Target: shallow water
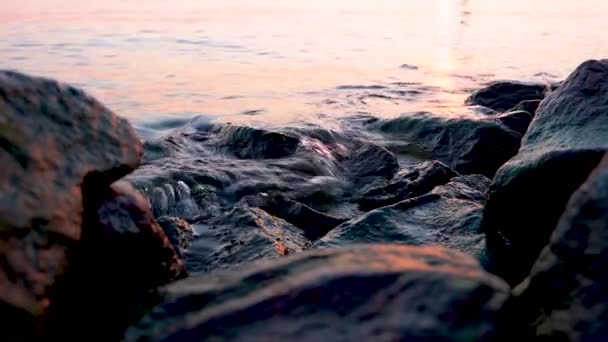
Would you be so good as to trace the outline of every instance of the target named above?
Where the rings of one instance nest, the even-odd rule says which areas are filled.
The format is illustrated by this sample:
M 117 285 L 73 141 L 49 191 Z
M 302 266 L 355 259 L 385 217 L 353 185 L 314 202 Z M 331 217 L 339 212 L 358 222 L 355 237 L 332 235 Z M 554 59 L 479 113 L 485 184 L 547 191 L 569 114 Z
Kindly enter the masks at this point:
M 281 125 L 303 121 L 325 124 L 329 118 L 359 112 L 389 115 L 415 110 L 430 110 L 443 113 L 457 113 L 467 90 L 491 79 L 554 80 L 563 77 L 584 59 L 606 56 L 608 51 L 604 33 L 608 31 L 608 6 L 604 0 L 374 0 L 291 1 L 249 0 L 212 1 L 208 0 L 144 0 L 140 1 L 104 0 L 23 0 L 0 2 L 0 68 L 10 68 L 57 78 L 84 87 L 118 113 L 127 117 L 150 134 L 165 126 L 171 128 L 172 119 L 204 114 L 215 120 L 266 125 Z
M 491 162 L 506 151 L 517 150 L 520 134 L 507 130 L 494 119 L 480 114 L 473 120 L 451 120 L 457 116 L 473 114 L 463 103 L 472 89 L 497 78 L 551 82 L 562 79 L 583 60 L 608 56 L 604 33 L 608 31 L 608 7 L 603 0 L 568 0 L 374 0 L 291 1 L 251 0 L 210 1 L 204 0 L 104 0 L 23 0 L 0 3 L 0 67 L 56 78 L 84 88 L 120 115 L 128 117 L 146 141 L 143 165 L 126 178 L 148 197 L 156 217 L 182 218 L 192 224 L 197 237 L 184 252 L 191 272 L 225 268 L 262 258 L 271 258 L 314 247 L 327 231 L 362 217 L 371 209 L 360 205 L 369 193 L 415 181 L 419 174 L 414 165 L 439 158 L 457 171 L 490 175 L 494 170 L 450 162 L 454 155 L 479 152 L 466 139 L 479 139 L 481 162 Z M 401 227 L 408 243 L 431 241 L 428 230 L 411 226 Z M 483 237 L 474 235 L 475 249 L 483 250 Z M 416 111 L 427 111 L 433 114 L 399 115 Z M 480 212 L 480 204 L 471 203 L 474 212 Z

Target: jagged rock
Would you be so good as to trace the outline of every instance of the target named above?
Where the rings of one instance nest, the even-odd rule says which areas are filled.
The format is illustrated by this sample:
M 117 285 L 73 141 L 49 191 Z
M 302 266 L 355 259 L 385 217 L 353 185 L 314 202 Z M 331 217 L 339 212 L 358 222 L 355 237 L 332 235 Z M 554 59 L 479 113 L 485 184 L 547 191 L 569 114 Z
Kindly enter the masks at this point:
M 259 208 L 249 206 L 245 203 L 241 203 L 232 210 L 207 222 L 197 224 L 199 236 L 191 242 L 186 258 L 188 270 L 192 272 L 206 272 L 221 269 L 225 269 L 260 259 L 272 259 L 299 252 L 310 246 L 311 242 L 305 236 L 301 229 L 278 217 L 274 216 Z
M 169 240 L 178 253 L 181 255 L 181 251 L 187 248 L 194 237 L 194 233 L 193 229 L 190 224 L 186 221 L 176 217 L 164 216 L 157 219 L 158 224 L 162 227 Z
M 550 244 L 543 251 L 533 267 L 530 276 L 515 290 L 516 294 L 514 316 L 522 319 L 523 327 L 529 327 L 533 330 L 523 337 L 528 339 L 533 336 L 547 340 L 580 341 L 604 341 L 608 336 L 608 245 L 608 156 L 600 166 L 570 199 L 565 212 L 552 235 Z
M 484 106 L 499 112 L 504 112 L 514 107 L 523 101 L 532 100 L 541 100 L 545 97 L 547 90 L 547 85 L 538 83 L 528 83 L 513 81 L 500 81 L 492 83 L 486 87 L 475 91 L 466 101 L 466 105 L 477 105 Z
M 482 205 L 486 202 L 489 189 L 492 181 L 483 175 L 467 175 L 465 176 L 461 176 L 453 177 L 447 184 L 435 188 L 431 193 L 438 194 L 443 197 L 464 200 L 474 202 Z
M 104 106 L 80 90 L 48 79 L 36 78 L 9 71 L 0 71 L 0 78 L 0 218 L 0 300 L 5 308 L 11 306 L 22 313 L 21 317 L 41 318 L 54 303 L 52 295 L 56 290 L 57 280 L 63 276 L 69 263 L 69 255 L 81 238 L 83 219 L 83 188 L 103 189 L 138 166 L 142 152 L 142 146 L 128 122 L 116 116 Z M 32 329 L 20 331 L 24 334 L 34 334 Z M 9 327 L 16 327 L 9 321 L 2 321 Z
M 50 309 L 50 321 L 46 329 L 49 340 L 82 340 L 90 338 L 93 331 L 95 339 L 103 341 L 119 339 L 125 328 L 140 316 L 145 305 L 149 291 L 186 276 L 184 265 L 161 227 L 154 219 L 148 205 L 147 201 L 126 182 L 120 182 L 105 190 L 98 189 L 85 189 L 85 219 L 81 244 L 74 252 L 70 267 L 60 288 L 56 291 L 57 299 Z M 107 314 L 113 315 L 108 319 Z M 88 191 L 95 191 L 94 195 Z
M 333 228 L 346 221 L 346 219 L 334 217 L 330 215 L 319 212 L 299 202 L 286 198 L 280 194 L 265 194 L 258 196 L 253 196 L 243 199 L 242 203 L 246 203 L 250 206 L 259 208 L 271 214 L 288 222 L 301 229 L 304 236 L 310 240 L 316 240 L 323 236 Z
M 362 194 L 358 201 L 359 206 L 364 210 L 369 210 L 397 203 L 408 198 L 416 197 L 429 192 L 437 186 L 446 184 L 451 178 L 457 175 L 456 173 L 443 163 L 436 161 L 432 161 L 423 163 L 412 168 L 403 169 L 385 186 L 374 188 Z
M 542 102 L 533 121 L 524 137 L 519 153 L 499 170 L 494 179 L 484 214 L 483 226 L 487 234 L 488 249 L 496 263 L 496 272 L 514 285 L 526 276 L 542 248 L 546 245 L 553 230 L 571 195 L 598 164 L 608 146 L 608 60 L 585 62 L 572 73 L 560 88 L 553 92 Z
M 355 179 L 356 182 L 369 177 L 380 177 L 390 179 L 397 173 L 399 166 L 397 159 L 392 153 L 385 148 L 380 146 L 366 144 L 352 152 L 351 156 L 345 163 L 344 167 L 351 178 Z
M 482 119 L 463 117 L 453 118 L 435 115 L 428 113 L 413 113 L 390 119 L 384 119 L 368 125 L 369 129 L 382 132 L 400 140 L 408 142 L 419 147 L 419 153 L 427 158 L 442 161 L 461 174 L 482 174 L 491 178 L 499 167 L 517 153 L 520 143 L 521 135 L 509 129 L 492 117 Z
M 371 211 L 364 215 L 346 222 L 332 230 L 314 245 L 322 248 L 374 242 L 386 242 L 419 245 L 439 244 L 465 252 L 480 259 L 484 259 L 485 251 L 484 236 L 480 230 L 480 224 L 483 207 L 483 194 L 490 182 L 485 177 L 476 175 L 455 178 L 446 185 L 435 188 L 433 193 L 410 199 L 388 206 Z M 474 187 L 467 184 L 474 183 Z
M 532 120 L 532 116 L 529 112 L 523 111 L 515 111 L 506 113 L 496 116 L 496 119 L 508 128 L 522 135 L 525 134 Z
M 509 288 L 503 281 L 484 272 L 471 257 L 439 247 L 421 247 L 386 245 L 369 245 L 350 248 L 317 250 L 270 262 L 259 263 L 229 272 L 208 274 L 174 283 L 161 290 L 162 302 L 149 312 L 138 324 L 127 331 L 125 341 L 157 340 L 201 341 L 206 340 L 240 341 L 245 340 L 333 341 L 367 340 L 380 341 L 412 340 L 457 341 L 491 341 L 496 339 L 494 332 L 501 315 L 501 307 L 509 295 Z

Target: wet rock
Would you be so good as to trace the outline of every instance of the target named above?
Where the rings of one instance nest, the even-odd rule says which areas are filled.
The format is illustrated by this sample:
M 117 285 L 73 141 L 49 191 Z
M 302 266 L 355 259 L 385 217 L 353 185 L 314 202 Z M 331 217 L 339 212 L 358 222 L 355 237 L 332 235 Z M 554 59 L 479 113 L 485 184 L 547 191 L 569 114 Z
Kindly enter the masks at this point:
M 190 272 L 206 272 L 221 269 L 225 269 L 256 260 L 277 258 L 299 252 L 310 246 L 310 241 L 304 235 L 302 230 L 282 219 L 272 215 L 261 209 L 241 203 L 232 210 L 207 222 L 195 224 L 193 228 L 197 231 L 197 237 L 192 241 L 186 255 L 187 267 Z
M 515 111 L 506 113 L 496 116 L 496 119 L 502 123 L 506 127 L 522 135 L 525 134 L 532 120 L 532 116 L 529 112 L 523 111 Z
M 368 125 L 369 129 L 383 132 L 401 140 L 419 146 L 419 150 L 426 152 L 427 159 L 435 159 L 443 162 L 461 174 L 482 174 L 491 178 L 499 167 L 510 158 L 517 153 L 520 143 L 521 135 L 507 128 L 493 118 L 481 119 L 464 117 L 452 118 L 434 115 L 427 113 L 414 113 L 401 116 L 397 118 L 384 120 Z
M 608 145 L 608 61 L 586 61 L 574 71 L 559 89 L 549 95 L 542 103 L 522 142 L 522 146 L 518 154 L 498 171 L 494 180 L 484 214 L 483 226 L 488 236 L 488 248 L 497 264 L 495 271 L 514 285 L 526 276 L 540 251 L 546 244 L 569 198 L 598 164 Z
M 371 211 L 364 215 L 349 221 L 337 227 L 316 243 L 316 246 L 321 248 L 350 245 L 359 243 L 382 242 L 398 243 L 412 245 L 423 245 L 438 244 L 446 246 L 465 252 L 483 260 L 485 253 L 484 236 L 480 229 L 481 219 L 483 208 L 483 194 L 490 181 L 480 176 L 455 177 L 457 178 L 444 186 L 436 187 L 433 193 L 410 199 L 388 206 Z M 472 183 L 476 186 L 467 185 Z
M 517 105 L 509 110 L 508 112 L 524 111 L 530 113 L 533 118 L 539 106 L 542 101 L 540 100 L 526 100 L 528 101 L 523 101 L 521 102 Z
M 312 251 L 275 261 L 251 265 L 231 272 L 214 273 L 177 282 L 162 290 L 163 301 L 148 313 L 138 324 L 127 331 L 125 341 L 154 340 L 177 340 L 182 341 L 221 340 L 225 341 L 254 340 L 324 341 L 365 340 L 382 341 L 413 340 L 490 341 L 497 337 L 492 334 L 500 316 L 501 306 L 509 295 L 509 287 L 497 278 L 484 272 L 471 257 L 439 247 L 419 247 L 388 245 L 369 245 L 349 248 Z
M 30 77 L 16 72 L 0 71 L 0 206 L 0 301 L 3 307 L 13 306 L 27 317 L 42 317 L 54 301 L 52 293 L 56 291 L 57 280 L 63 276 L 69 263 L 69 256 L 81 239 L 83 219 L 83 187 L 102 189 L 138 166 L 142 152 L 142 146 L 128 122 L 116 116 L 104 106 L 78 89 L 46 79 Z
M 479 105 L 484 106 L 499 112 L 504 112 L 514 107 L 523 101 L 532 100 L 541 100 L 545 97 L 547 90 L 547 85 L 538 83 L 526 83 L 514 81 L 500 81 L 492 83 L 486 87 L 475 91 L 466 101 L 466 105 Z
M 181 251 L 187 248 L 194 237 L 194 233 L 192 228 L 188 222 L 180 218 L 167 216 L 164 216 L 157 219 L 158 224 L 160 225 L 171 243 L 176 250 L 181 256 Z
M 406 199 L 422 195 L 427 193 L 437 186 L 446 184 L 456 173 L 443 163 L 436 161 L 432 161 L 423 163 L 412 168 L 402 170 L 385 186 L 374 188 L 364 193 L 358 201 L 360 208 L 364 210 L 370 210 L 384 206 L 391 205 Z
M 449 183 L 435 188 L 431 193 L 438 194 L 446 198 L 459 199 L 474 202 L 483 205 L 487 199 L 487 194 L 490 188 L 491 180 L 482 175 L 468 175 L 464 176 L 458 176 L 450 179 Z
M 161 227 L 154 219 L 145 199 L 126 182 L 119 182 L 102 192 L 98 189 L 85 189 L 85 220 L 81 243 L 74 253 L 70 267 L 57 294 L 56 302 L 51 308 L 47 334 L 52 339 L 83 339 L 90 338 L 91 332 L 95 332 L 95 340 L 117 340 L 128 324 L 137 318 L 146 302 L 149 291 L 186 276 L 184 265 Z M 112 319 L 107 318 L 108 313 L 112 313 Z M 89 191 L 96 191 L 92 195 Z
M 216 134 L 216 144 L 218 148 L 226 150 L 235 155 L 236 157 L 246 159 L 273 159 L 285 157 L 295 153 L 299 144 L 299 139 L 288 134 L 245 126 L 223 125 L 215 125 L 211 131 Z
M 333 228 L 346 221 L 346 219 L 334 217 L 330 215 L 319 212 L 301 203 L 286 197 L 280 194 L 264 194 L 264 195 L 246 198 L 242 201 L 250 206 L 259 208 L 294 225 L 302 230 L 305 237 L 310 240 L 316 240 L 322 237 Z
M 344 167 L 351 178 L 357 182 L 358 181 L 364 180 L 369 177 L 380 177 L 390 179 L 397 173 L 399 166 L 397 159 L 392 153 L 383 147 L 369 144 L 366 144 L 354 151 L 349 159 L 344 163 Z
M 608 281 L 608 270 L 608 158 L 604 158 L 603 163 L 573 195 L 551 238 L 551 242 L 543 251 L 532 269 L 531 274 L 515 291 L 516 316 L 524 319 L 524 327 L 531 327 L 528 337 L 533 336 L 547 340 L 580 341 L 604 341 L 608 335 Z

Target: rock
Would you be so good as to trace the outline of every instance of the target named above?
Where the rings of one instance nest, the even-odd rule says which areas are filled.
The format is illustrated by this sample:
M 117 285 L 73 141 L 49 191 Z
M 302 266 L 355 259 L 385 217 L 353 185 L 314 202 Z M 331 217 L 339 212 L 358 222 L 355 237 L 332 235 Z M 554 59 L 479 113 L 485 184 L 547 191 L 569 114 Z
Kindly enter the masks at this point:
M 26 317 L 40 319 L 54 303 L 52 295 L 56 290 L 57 282 L 64 274 L 69 263 L 69 256 L 81 238 L 83 219 L 83 188 L 103 189 L 138 166 L 142 152 L 142 146 L 134 131 L 126 120 L 119 118 L 101 104 L 78 89 L 46 79 L 31 77 L 11 71 L 0 71 L 0 194 L 0 280 L 0 301 L 3 307 L 13 306 Z
M 530 113 L 531 116 L 534 117 L 537 110 L 539 106 L 542 101 L 540 100 L 526 100 L 528 101 L 523 101 L 521 102 L 517 105 L 509 110 L 508 112 L 524 111 Z
M 194 237 L 194 233 L 192 228 L 188 222 L 182 219 L 175 217 L 164 216 L 157 219 L 158 224 L 160 225 L 174 248 L 181 256 L 181 251 L 187 248 Z
M 391 205 L 406 199 L 422 195 L 429 192 L 437 186 L 446 184 L 456 173 L 443 163 L 435 161 L 425 162 L 412 168 L 405 169 L 401 171 L 385 186 L 374 188 L 362 194 L 358 201 L 360 208 L 364 210 L 372 210 L 384 206 Z
M 461 174 L 482 174 L 491 178 L 500 166 L 517 153 L 520 143 L 521 135 L 507 128 L 497 120 L 493 118 L 482 119 L 463 117 L 453 118 L 433 115 L 429 113 L 413 113 L 395 118 L 382 120 L 368 125 L 369 129 L 386 133 L 399 140 L 409 142 L 420 147 L 420 151 L 426 151 L 426 159 L 434 159 L 443 162 Z
M 294 154 L 299 144 L 299 139 L 290 135 L 279 132 L 254 128 L 246 126 L 224 125 L 214 125 L 211 130 L 217 140 L 216 144 L 219 148 L 235 155 L 236 157 L 246 159 L 273 159 L 285 157 Z
M 538 83 L 527 83 L 512 81 L 501 81 L 492 83 L 486 87 L 475 91 L 466 101 L 466 105 L 479 105 L 484 106 L 499 112 L 504 112 L 514 107 L 523 101 L 532 100 L 543 100 L 547 91 L 547 85 Z
M 240 203 L 230 211 L 207 222 L 196 224 L 198 236 L 191 243 L 186 258 L 188 270 L 192 272 L 207 272 L 220 269 L 228 269 L 249 262 L 261 259 L 271 259 L 293 254 L 301 251 L 310 246 L 311 242 L 305 236 L 301 229 L 259 208 L 253 207 Z
M 608 156 L 601 165 L 571 198 L 564 213 L 552 235 L 550 244 L 543 251 L 533 267 L 529 278 L 516 288 L 516 306 L 515 315 L 523 319 L 524 326 L 531 327 L 530 335 L 547 340 L 582 341 L 604 341 L 608 335 L 608 275 Z
M 242 201 L 253 207 L 257 207 L 265 211 L 294 225 L 302 230 L 305 237 L 310 240 L 316 240 L 322 237 L 333 228 L 346 221 L 346 219 L 338 218 L 315 210 L 297 201 L 286 198 L 280 194 L 265 194 L 262 196 L 253 196 L 246 198 Z
M 344 167 L 351 178 L 355 180 L 355 182 L 367 179 L 369 177 L 380 177 L 390 179 L 397 173 L 399 166 L 397 159 L 392 153 L 385 148 L 377 145 L 366 144 L 354 151 L 349 159 L 344 163 Z
M 532 120 L 532 116 L 529 112 L 523 111 L 515 111 L 506 113 L 496 116 L 496 119 L 500 121 L 503 125 L 512 130 L 522 135 L 525 134 Z
M 99 189 L 95 189 L 95 193 L 90 195 L 85 188 L 85 219 L 81 245 L 76 249 L 68 271 L 65 276 L 62 287 L 57 291 L 56 303 L 50 307 L 50 321 L 47 327 L 47 334 L 51 340 L 83 340 L 91 337 L 93 331 L 95 339 L 106 341 L 119 339 L 126 327 L 138 318 L 147 300 L 149 291 L 186 276 L 184 265 L 161 227 L 154 219 L 148 205 L 147 201 L 126 182 L 119 182 L 103 192 Z M 111 320 L 106 316 L 111 313 Z
M 496 263 L 496 272 L 513 284 L 520 282 L 528 273 L 532 264 L 546 244 L 569 198 L 598 164 L 608 146 L 608 61 L 586 61 L 571 74 L 563 85 L 545 99 L 539 109 L 523 140 L 519 153 L 498 171 L 492 185 L 483 220 L 483 226 L 487 234 L 488 249 Z
M 158 340 L 199 341 L 206 340 L 238 341 L 242 340 L 329 341 L 367 340 L 372 341 L 420 341 L 424 340 L 451 341 L 492 341 L 496 337 L 493 333 L 500 316 L 501 307 L 509 295 L 509 288 L 503 281 L 483 271 L 473 259 L 465 255 L 439 247 L 419 247 L 388 245 L 369 245 L 350 248 L 311 251 L 271 262 L 259 263 L 230 272 L 214 273 L 187 279 L 170 285 L 162 290 L 162 302 L 149 312 L 139 323 L 127 330 L 125 341 Z
M 436 187 L 433 193 L 410 199 L 388 206 L 371 211 L 364 215 L 351 220 L 335 228 L 314 245 L 323 248 L 350 245 L 360 243 L 383 242 L 398 243 L 412 245 L 429 245 L 438 244 L 446 246 L 465 252 L 483 260 L 485 253 L 484 235 L 480 230 L 480 225 L 483 207 L 482 191 L 490 182 L 481 176 L 464 176 L 443 186 Z M 477 183 L 475 188 L 466 183 Z
M 442 186 L 436 188 L 430 193 L 438 194 L 446 198 L 459 199 L 474 202 L 483 205 L 487 199 L 487 193 L 489 190 L 491 182 L 488 178 L 482 175 L 468 175 L 464 176 L 458 176 L 451 179 L 450 182 Z

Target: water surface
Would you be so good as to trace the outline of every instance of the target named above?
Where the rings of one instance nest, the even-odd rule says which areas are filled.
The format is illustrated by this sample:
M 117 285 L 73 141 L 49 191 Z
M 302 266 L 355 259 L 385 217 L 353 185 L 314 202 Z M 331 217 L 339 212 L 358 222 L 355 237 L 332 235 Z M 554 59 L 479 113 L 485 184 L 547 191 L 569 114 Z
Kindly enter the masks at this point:
M 204 114 L 215 120 L 272 126 L 306 121 L 329 125 L 331 118 L 361 112 L 390 116 L 414 110 L 427 110 L 449 114 L 457 113 L 469 89 L 493 79 L 559 80 L 585 59 L 607 56 L 608 4 L 603 0 L 330 0 L 299 0 L 283 1 L 261 0 L 148 0 L 134 1 L 112 0 L 22 0 L 0 2 L 0 67 L 53 77 L 85 88 L 118 113 L 129 118 L 137 125 L 153 125 L 168 118 L 181 118 Z

